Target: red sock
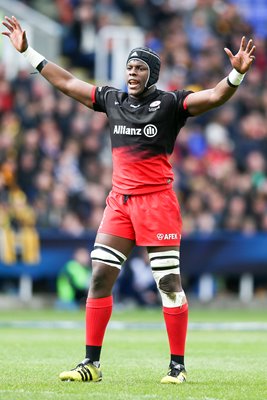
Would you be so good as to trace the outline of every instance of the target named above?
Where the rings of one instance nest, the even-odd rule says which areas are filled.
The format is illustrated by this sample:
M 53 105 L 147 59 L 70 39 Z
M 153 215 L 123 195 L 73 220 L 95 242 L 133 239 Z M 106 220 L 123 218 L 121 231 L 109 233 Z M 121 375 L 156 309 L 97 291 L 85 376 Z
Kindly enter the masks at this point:
M 188 320 L 188 304 L 186 303 L 181 307 L 177 307 L 171 308 L 167 307 L 163 307 L 163 313 L 166 327 L 169 341 L 170 350 L 170 354 L 183 356 L 185 352 L 185 346 L 187 330 Z
M 93 346 L 102 346 L 103 341 L 106 328 L 112 313 L 113 300 L 112 295 L 104 298 L 88 298 L 86 304 L 86 345 Z

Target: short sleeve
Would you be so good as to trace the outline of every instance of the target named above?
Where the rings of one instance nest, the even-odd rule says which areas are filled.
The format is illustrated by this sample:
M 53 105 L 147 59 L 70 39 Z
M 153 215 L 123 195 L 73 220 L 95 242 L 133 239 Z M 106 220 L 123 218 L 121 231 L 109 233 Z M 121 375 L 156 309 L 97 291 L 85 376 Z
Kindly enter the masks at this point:
M 97 111 L 107 113 L 107 109 L 108 103 L 112 102 L 112 98 L 107 94 L 113 93 L 118 91 L 118 89 L 116 89 L 110 86 L 97 86 L 96 88 L 93 105 L 94 110 Z
M 176 95 L 178 108 L 179 113 L 184 114 L 184 115 L 186 118 L 190 116 L 191 116 L 186 106 L 186 100 L 187 96 L 191 93 L 193 93 L 193 91 L 182 90 L 176 91 L 172 92 Z
M 106 113 L 106 94 L 110 88 L 111 87 L 105 86 L 101 87 L 96 87 L 96 89 L 94 99 L 93 108 L 95 111 L 102 112 Z

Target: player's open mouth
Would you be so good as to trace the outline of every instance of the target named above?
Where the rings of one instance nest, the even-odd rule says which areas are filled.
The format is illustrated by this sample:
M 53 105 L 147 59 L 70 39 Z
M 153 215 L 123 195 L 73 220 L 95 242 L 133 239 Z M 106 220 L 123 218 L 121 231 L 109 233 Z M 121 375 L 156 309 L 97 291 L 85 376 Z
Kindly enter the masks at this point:
M 128 86 L 131 88 L 136 88 L 139 84 L 139 82 L 135 80 L 129 80 L 128 82 Z

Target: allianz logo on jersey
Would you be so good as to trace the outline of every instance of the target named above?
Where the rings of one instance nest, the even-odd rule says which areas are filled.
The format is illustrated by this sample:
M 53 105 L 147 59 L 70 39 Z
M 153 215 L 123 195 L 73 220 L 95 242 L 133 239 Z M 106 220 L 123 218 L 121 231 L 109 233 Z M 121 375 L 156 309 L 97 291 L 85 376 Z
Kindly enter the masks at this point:
M 157 132 L 157 128 L 156 126 L 152 124 L 147 124 L 143 129 L 141 128 L 130 128 L 124 125 L 114 125 L 114 127 L 113 134 L 128 135 L 140 136 L 143 134 L 147 137 L 152 137 L 156 136 Z

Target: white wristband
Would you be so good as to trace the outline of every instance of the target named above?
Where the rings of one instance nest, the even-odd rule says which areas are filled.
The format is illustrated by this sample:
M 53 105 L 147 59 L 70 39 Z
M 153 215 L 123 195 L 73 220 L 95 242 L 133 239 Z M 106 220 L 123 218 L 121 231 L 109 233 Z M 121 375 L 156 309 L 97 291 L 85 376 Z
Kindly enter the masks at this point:
M 243 80 L 245 75 L 240 73 L 235 69 L 233 69 L 228 76 L 228 80 L 231 85 L 234 86 L 239 86 Z
M 29 45 L 28 48 L 22 53 L 25 58 L 29 61 L 31 65 L 35 68 L 43 61 L 45 60 L 45 57 L 40 54 L 31 47 Z

